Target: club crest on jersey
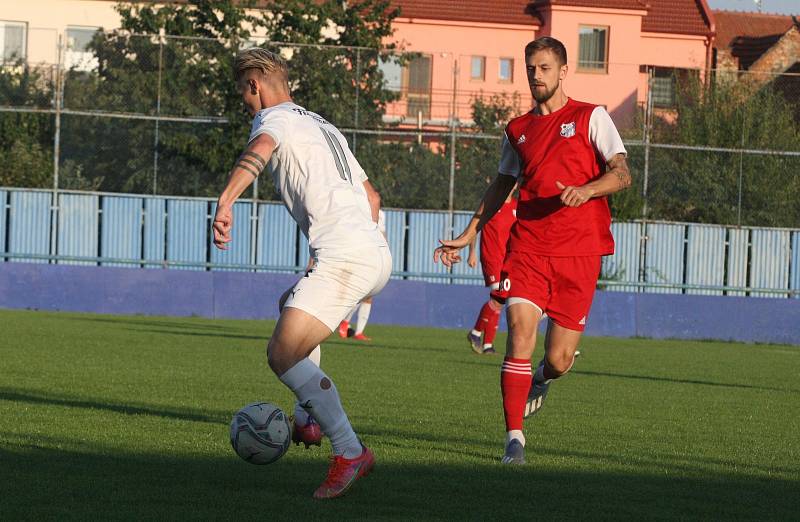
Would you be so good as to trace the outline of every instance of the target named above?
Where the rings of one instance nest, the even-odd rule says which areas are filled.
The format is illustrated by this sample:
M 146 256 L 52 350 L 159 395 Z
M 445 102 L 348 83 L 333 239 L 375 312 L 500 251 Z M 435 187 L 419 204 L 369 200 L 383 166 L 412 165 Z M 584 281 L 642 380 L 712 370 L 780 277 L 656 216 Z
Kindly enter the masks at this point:
M 576 129 L 575 128 L 575 122 L 569 122 L 571 123 L 561 124 L 561 128 L 560 133 L 561 137 L 567 138 L 574 137 Z

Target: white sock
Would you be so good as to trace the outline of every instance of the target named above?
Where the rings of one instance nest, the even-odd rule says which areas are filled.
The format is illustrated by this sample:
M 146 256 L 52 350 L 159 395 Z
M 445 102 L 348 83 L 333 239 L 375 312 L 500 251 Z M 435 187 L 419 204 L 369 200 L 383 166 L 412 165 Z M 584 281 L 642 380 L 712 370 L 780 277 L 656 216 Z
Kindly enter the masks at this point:
M 507 432 L 507 442 L 506 444 L 510 443 L 512 439 L 518 439 L 524 448 L 526 441 L 522 430 L 511 430 Z
M 371 309 L 371 303 L 361 303 L 359 310 L 357 323 L 356 334 L 362 334 L 367 324 Z
M 480 337 L 482 334 L 483 333 L 477 330 L 473 329 L 471 332 L 472 335 Z
M 300 401 L 296 401 L 294 411 L 295 422 L 300 426 L 304 426 L 308 424 L 310 416 L 300 405 Z M 319 367 L 321 358 L 321 350 L 319 345 L 309 354 L 308 359 L 310 360 Z
M 486 342 L 483 346 L 484 349 L 488 348 L 493 347 L 493 344 L 490 343 L 486 344 Z
M 352 308 L 344 320 L 346 322 L 349 324 L 351 321 L 356 309 L 358 309 L 359 305 L 357 304 L 356 306 Z
M 337 389 L 329 377 L 309 359 L 305 357 L 278 378 L 293 391 L 306 411 L 312 415 L 319 424 L 324 434 L 328 436 L 333 447 L 333 455 L 342 455 L 348 459 L 358 457 L 362 452 L 362 447 L 342 407 Z

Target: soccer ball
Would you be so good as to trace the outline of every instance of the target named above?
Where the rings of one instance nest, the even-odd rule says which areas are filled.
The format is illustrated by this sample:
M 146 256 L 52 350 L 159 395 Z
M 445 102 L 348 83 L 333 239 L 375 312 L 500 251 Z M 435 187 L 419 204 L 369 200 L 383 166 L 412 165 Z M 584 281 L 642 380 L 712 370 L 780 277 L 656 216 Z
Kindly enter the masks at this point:
M 281 409 L 269 403 L 257 402 L 246 405 L 233 416 L 230 428 L 230 441 L 235 452 L 244 460 L 253 464 L 269 464 L 277 460 L 287 452 L 291 441 L 291 432 L 287 417 Z

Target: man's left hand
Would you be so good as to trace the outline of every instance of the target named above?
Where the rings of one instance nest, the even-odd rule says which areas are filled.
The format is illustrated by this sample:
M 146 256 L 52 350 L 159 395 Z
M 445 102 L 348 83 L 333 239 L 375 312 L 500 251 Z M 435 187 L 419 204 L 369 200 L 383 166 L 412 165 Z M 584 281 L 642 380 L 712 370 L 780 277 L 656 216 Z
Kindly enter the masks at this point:
M 560 181 L 556 181 L 557 188 L 562 191 L 560 199 L 565 206 L 574 207 L 578 207 L 592 198 L 593 194 L 591 190 L 585 187 L 567 186 L 563 185 Z

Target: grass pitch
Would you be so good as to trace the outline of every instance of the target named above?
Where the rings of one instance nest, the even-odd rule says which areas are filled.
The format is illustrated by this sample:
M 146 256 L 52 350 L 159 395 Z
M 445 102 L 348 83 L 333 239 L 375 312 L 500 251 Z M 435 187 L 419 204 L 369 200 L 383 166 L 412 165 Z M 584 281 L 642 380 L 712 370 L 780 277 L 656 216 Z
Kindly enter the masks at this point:
M 374 341 L 368 345 L 333 338 L 323 346 L 322 365 L 336 383 L 355 428 L 376 455 L 376 469 L 344 498 L 327 502 L 312 501 L 311 494 L 326 472 L 329 446 L 307 450 L 295 447 L 278 463 L 261 467 L 242 462 L 229 447 L 228 428 L 232 413 L 255 399 L 273 402 L 291 412 L 293 397 L 268 370 L 263 350 L 274 323 L 9 311 L 0 311 L 0 520 L 112 520 L 116 519 L 323 520 L 359 519 L 440 520 L 661 519 L 797 519 L 800 502 L 800 348 L 772 345 L 586 338 L 580 347 L 584 353 L 569 376 L 553 384 L 544 409 L 526 423 L 528 465 L 512 468 L 499 465 L 504 435 L 499 384 L 500 356 L 473 356 L 461 331 L 369 326 Z

